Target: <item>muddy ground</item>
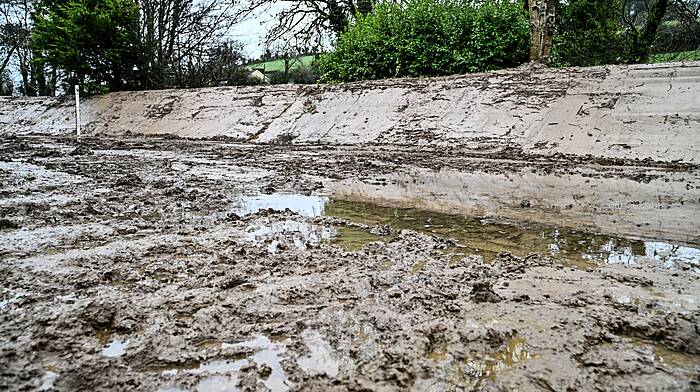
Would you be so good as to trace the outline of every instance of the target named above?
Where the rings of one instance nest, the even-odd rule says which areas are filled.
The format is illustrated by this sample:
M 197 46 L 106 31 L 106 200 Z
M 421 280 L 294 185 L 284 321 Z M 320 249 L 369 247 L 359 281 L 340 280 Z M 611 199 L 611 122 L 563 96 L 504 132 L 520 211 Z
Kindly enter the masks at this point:
M 473 152 L 460 149 L 377 146 L 279 145 L 253 146 L 214 141 L 150 138 L 88 139 L 78 147 L 69 137 L 3 136 L 0 149 L 0 390 L 133 390 L 156 391 L 303 390 L 326 391 L 394 390 L 445 391 L 451 390 L 522 391 L 662 390 L 689 391 L 700 389 L 700 309 L 699 170 L 693 163 L 598 159 L 560 155 L 542 157 L 511 148 Z

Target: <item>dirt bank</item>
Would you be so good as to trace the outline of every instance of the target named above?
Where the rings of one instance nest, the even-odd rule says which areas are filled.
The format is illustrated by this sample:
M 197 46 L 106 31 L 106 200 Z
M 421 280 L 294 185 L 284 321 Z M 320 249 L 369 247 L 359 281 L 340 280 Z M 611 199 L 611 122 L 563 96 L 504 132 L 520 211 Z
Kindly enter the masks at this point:
M 369 143 L 464 147 L 476 151 L 497 151 L 504 148 L 519 150 L 527 154 L 552 156 L 559 154 L 625 159 L 650 159 L 656 161 L 698 163 L 700 140 L 700 62 L 666 64 L 560 69 L 517 69 L 481 74 L 440 78 L 390 80 L 327 86 L 222 87 L 208 89 L 113 93 L 84 101 L 82 113 L 86 131 L 94 135 L 134 133 L 145 134 L 168 134 L 191 138 L 227 138 L 241 142 L 260 143 L 275 142 L 349 144 Z M 72 100 L 16 99 L 0 100 L 0 122 L 3 133 L 65 133 L 73 128 Z
M 516 148 L 478 151 L 466 146 L 442 147 L 371 144 L 360 146 L 243 145 L 220 142 L 147 138 L 89 139 L 78 149 L 68 137 L 4 135 L 0 148 L 0 390 L 65 390 L 214 391 L 247 390 L 379 391 L 642 390 L 694 391 L 700 387 L 700 242 L 697 237 L 700 206 L 697 154 L 685 161 L 614 159 L 585 160 L 575 154 L 545 155 Z M 673 151 L 686 154 L 698 144 Z

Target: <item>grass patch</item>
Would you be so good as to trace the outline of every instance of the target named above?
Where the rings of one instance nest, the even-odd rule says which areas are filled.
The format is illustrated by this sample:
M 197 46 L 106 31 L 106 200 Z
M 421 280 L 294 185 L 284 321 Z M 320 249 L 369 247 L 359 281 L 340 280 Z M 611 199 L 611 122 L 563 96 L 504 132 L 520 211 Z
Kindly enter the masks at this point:
M 700 60 L 700 49 L 696 50 L 678 52 L 666 53 L 655 54 L 650 57 L 650 63 L 672 62 L 677 61 L 691 61 Z
M 257 69 L 264 68 L 266 72 L 270 72 L 277 71 L 284 72 L 284 61 L 280 59 L 264 62 L 260 62 L 249 64 L 248 67 Z M 291 69 L 295 69 L 302 65 L 310 66 L 314 59 L 314 55 L 307 55 L 301 57 L 296 61 L 292 64 Z

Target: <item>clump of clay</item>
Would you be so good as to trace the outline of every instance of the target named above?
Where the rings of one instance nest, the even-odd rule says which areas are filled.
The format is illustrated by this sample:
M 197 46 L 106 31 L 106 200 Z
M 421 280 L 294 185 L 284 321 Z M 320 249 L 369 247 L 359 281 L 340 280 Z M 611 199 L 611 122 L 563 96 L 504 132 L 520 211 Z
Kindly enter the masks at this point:
M 501 301 L 503 299 L 492 289 L 492 283 L 487 281 L 483 281 L 474 283 L 472 290 L 472 299 L 476 302 L 482 303 L 485 302 L 496 303 Z
M 85 144 L 80 143 L 82 144 L 79 144 L 72 150 L 67 154 L 70 156 L 91 155 L 95 153 L 90 149 L 90 147 Z

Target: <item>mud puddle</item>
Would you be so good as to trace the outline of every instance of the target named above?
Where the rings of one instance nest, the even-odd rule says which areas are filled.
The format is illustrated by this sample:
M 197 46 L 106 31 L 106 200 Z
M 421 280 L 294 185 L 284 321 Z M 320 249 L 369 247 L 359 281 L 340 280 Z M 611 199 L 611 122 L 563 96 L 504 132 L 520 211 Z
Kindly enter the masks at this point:
M 384 176 L 370 176 L 360 179 L 347 179 L 334 186 L 335 196 L 344 200 L 369 201 L 381 205 L 425 209 L 451 214 L 485 217 L 496 217 L 516 222 L 528 222 L 587 230 L 627 238 L 652 239 L 657 238 L 680 243 L 700 245 L 696 223 L 700 218 L 700 188 L 696 187 L 697 174 L 693 172 L 677 172 L 639 168 L 629 173 L 630 178 L 621 177 L 619 168 L 562 167 L 562 172 L 553 172 L 553 168 L 516 166 L 516 171 L 484 172 L 483 168 L 466 170 L 443 169 L 439 170 L 413 169 Z M 505 168 L 509 164 L 501 163 Z
M 456 258 L 472 254 L 482 255 L 485 261 L 491 261 L 503 250 L 520 257 L 534 253 L 547 255 L 564 264 L 583 268 L 604 264 L 635 264 L 650 262 L 669 268 L 690 267 L 696 269 L 700 267 L 700 249 L 656 240 L 644 241 L 530 223 L 514 224 L 502 224 L 486 218 L 474 218 L 417 209 L 384 207 L 369 203 L 333 199 L 325 208 L 326 215 L 369 225 L 383 225 L 395 230 L 407 229 L 435 235 L 447 240 L 454 240 L 456 244 L 447 251 Z M 380 237 L 355 228 L 340 231 L 339 241 L 357 250 L 362 243 L 382 239 Z
M 256 213 L 262 210 L 290 211 L 306 217 L 317 217 L 324 216 L 345 219 L 353 224 L 337 227 L 337 236 L 323 230 L 320 235 L 314 225 L 289 220 L 275 223 L 252 230 L 249 234 L 252 240 L 277 234 L 296 233 L 294 241 L 299 249 L 304 249 L 303 243 L 308 240 L 314 244 L 332 239 L 336 243 L 350 251 L 359 251 L 365 244 L 376 241 L 392 241 L 397 231 L 406 229 L 437 236 L 452 243 L 446 251 L 456 262 L 463 257 L 476 254 L 482 256 L 486 262 L 490 262 L 501 252 L 506 251 L 521 258 L 534 253 L 548 256 L 567 266 L 586 268 L 604 264 L 633 264 L 650 263 L 669 269 L 700 268 L 700 249 L 658 240 L 639 240 L 531 223 L 503 224 L 487 218 L 475 218 L 412 208 L 387 207 L 365 202 L 344 200 L 323 196 L 292 194 L 270 194 L 240 197 L 234 212 L 242 216 Z M 275 253 L 277 244 L 274 240 L 268 247 L 271 253 Z
M 428 354 L 426 359 L 437 364 L 438 370 L 430 379 L 418 378 L 414 386 L 414 391 L 449 391 L 458 388 L 474 389 L 479 387 L 487 380 L 495 382 L 500 372 L 526 361 L 537 358 L 537 354 L 530 351 L 524 338 L 517 336 L 508 340 L 501 349 L 488 354 L 483 358 L 470 358 L 457 360 L 451 355 L 448 347 L 444 346 Z
M 266 210 L 271 209 L 277 211 L 284 211 L 288 209 L 293 212 L 306 217 L 315 217 L 323 215 L 325 206 L 329 201 L 328 197 L 296 194 L 265 194 L 250 196 L 242 196 L 236 201 L 237 205 L 233 212 L 242 216 L 252 214 L 262 210 Z
M 288 351 L 287 346 L 290 342 L 288 338 L 278 337 L 271 338 L 264 335 L 257 335 L 252 339 L 237 343 L 230 343 L 215 341 L 208 343 L 209 347 L 226 355 L 234 354 L 241 359 L 216 359 L 208 361 L 149 369 L 167 378 L 175 379 L 179 376 L 196 375 L 205 375 L 193 389 L 197 391 L 214 390 L 236 390 L 246 372 L 256 368 L 262 369 L 261 382 L 267 389 L 273 392 L 285 392 L 294 386 L 282 364 Z M 339 371 L 339 364 L 333 357 L 332 348 L 317 331 L 307 330 L 303 334 L 304 342 L 311 353 L 307 356 L 302 356 L 297 359 L 297 364 L 301 370 L 310 375 L 327 375 L 331 377 L 337 376 Z M 188 390 L 179 385 L 175 390 Z
M 120 357 L 125 354 L 126 350 L 129 345 L 129 339 L 113 339 L 103 348 L 101 354 L 106 357 L 116 358 Z
M 649 354 L 649 359 L 655 362 L 668 365 L 679 368 L 691 369 L 700 365 L 700 354 L 692 354 L 671 350 L 664 346 L 664 345 L 653 342 L 633 338 L 629 340 L 633 346 Z

